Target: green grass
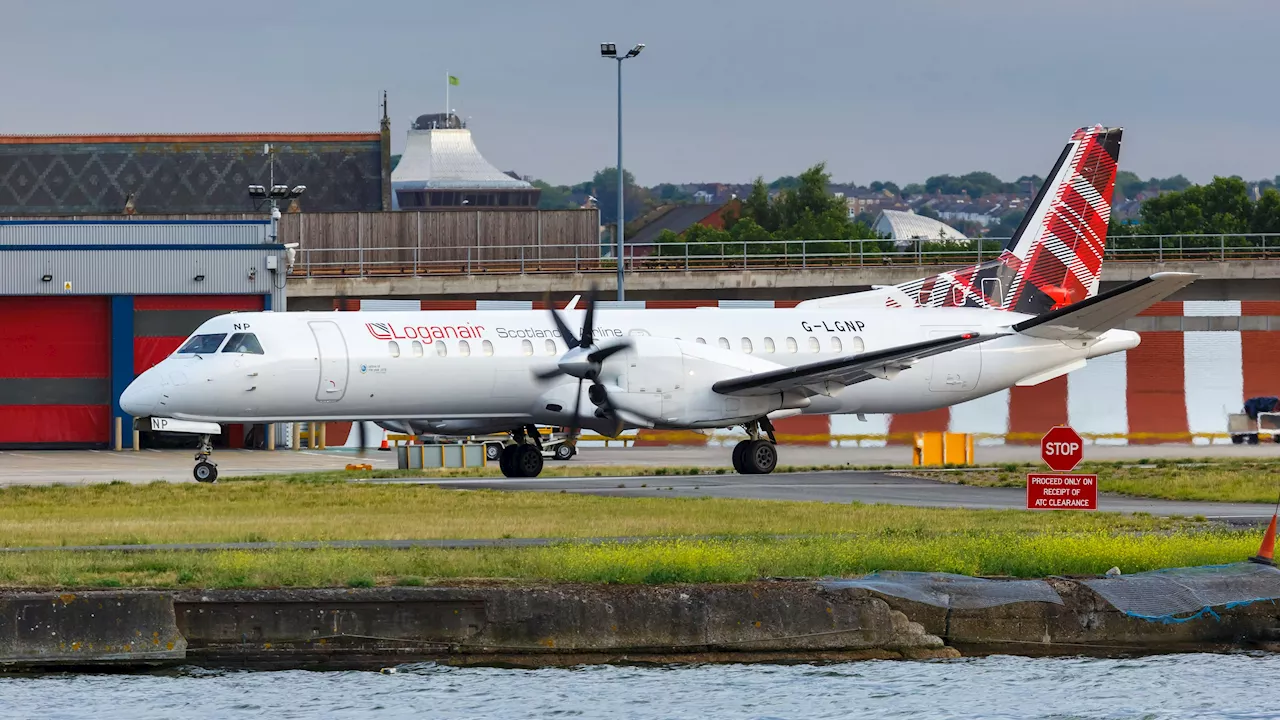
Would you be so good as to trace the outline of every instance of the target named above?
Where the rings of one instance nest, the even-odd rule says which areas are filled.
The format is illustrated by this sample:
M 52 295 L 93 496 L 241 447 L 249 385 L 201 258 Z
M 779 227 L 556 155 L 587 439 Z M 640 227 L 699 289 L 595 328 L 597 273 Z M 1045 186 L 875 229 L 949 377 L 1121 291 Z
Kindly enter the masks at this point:
M 1144 534 L 981 531 L 949 534 L 877 533 L 854 536 L 783 539 L 747 537 L 700 540 L 651 541 L 639 544 L 567 545 L 527 548 L 381 550 L 345 549 L 253 551 L 120 553 L 110 552 L 29 553 L 0 556 L 0 586 L 20 588 L 85 587 L 229 588 L 246 587 L 363 587 L 469 581 L 531 581 L 615 583 L 735 582 L 770 577 L 846 576 L 891 569 L 1025 577 L 1101 573 L 1116 565 L 1127 573 L 1158 568 L 1242 561 L 1257 550 L 1258 532 L 1212 531 Z
M 503 477 L 499 468 L 495 464 L 482 468 L 458 468 L 415 470 L 388 469 L 313 471 L 294 473 L 275 473 L 255 475 L 234 475 L 220 476 L 220 482 L 259 481 L 272 480 L 303 483 L 348 482 L 354 479 L 432 479 L 499 478 Z M 550 478 L 569 477 L 644 477 L 718 475 L 733 475 L 735 471 L 725 466 L 598 465 L 547 464 L 539 477 Z M 849 470 L 886 470 L 904 468 L 896 465 L 844 465 L 779 465 L 774 472 L 780 473 Z
M 1243 460 L 1209 462 L 1193 460 L 1163 460 L 1136 463 L 1084 463 L 1073 472 L 1097 474 L 1100 491 L 1134 496 L 1176 500 L 1264 503 L 1275 503 L 1280 492 L 1280 462 Z M 921 470 L 902 471 L 911 475 L 967 485 L 1005 487 L 1025 487 L 1027 472 L 1050 472 L 1042 465 L 1008 465 L 995 470 L 960 472 L 944 472 Z
M 215 542 L 454 538 L 662 536 L 736 534 L 830 535 L 854 532 L 901 534 L 992 530 L 1015 532 L 1163 531 L 1183 527 L 1186 523 L 1147 517 L 1062 512 L 1038 514 L 1019 511 L 926 509 L 898 506 L 710 498 L 671 498 L 655 486 L 651 497 L 631 498 L 552 493 L 463 490 L 418 485 L 296 482 L 274 479 L 213 485 L 156 483 L 146 485 L 18 486 L 0 489 L 0 547 Z

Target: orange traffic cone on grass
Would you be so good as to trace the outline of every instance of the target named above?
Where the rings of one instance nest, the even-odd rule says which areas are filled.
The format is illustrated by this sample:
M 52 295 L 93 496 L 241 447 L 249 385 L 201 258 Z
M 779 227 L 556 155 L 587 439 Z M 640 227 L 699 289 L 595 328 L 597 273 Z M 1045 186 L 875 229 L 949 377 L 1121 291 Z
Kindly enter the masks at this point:
M 1274 513 L 1265 534 L 1258 555 L 1249 558 L 1249 562 L 1273 566 L 1275 565 L 1274 556 L 1274 549 L 1277 521 L 1277 517 Z

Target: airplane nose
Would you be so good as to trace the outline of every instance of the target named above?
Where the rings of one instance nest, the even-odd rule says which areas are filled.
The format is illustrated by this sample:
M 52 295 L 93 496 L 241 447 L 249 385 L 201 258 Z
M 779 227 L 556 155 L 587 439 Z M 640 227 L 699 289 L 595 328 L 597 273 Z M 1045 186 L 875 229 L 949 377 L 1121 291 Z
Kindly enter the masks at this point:
M 153 377 L 145 373 L 127 386 L 120 397 L 120 404 L 123 411 L 132 417 L 145 417 L 152 414 L 160 398 L 160 388 Z

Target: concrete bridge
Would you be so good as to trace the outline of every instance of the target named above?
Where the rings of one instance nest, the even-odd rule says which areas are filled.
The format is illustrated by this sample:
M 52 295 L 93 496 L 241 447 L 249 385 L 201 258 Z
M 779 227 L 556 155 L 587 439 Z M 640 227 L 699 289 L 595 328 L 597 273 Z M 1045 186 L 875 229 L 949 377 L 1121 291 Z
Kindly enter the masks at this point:
M 612 270 L 587 271 L 487 272 L 478 265 L 470 272 L 428 275 L 292 277 L 287 281 L 290 310 L 331 310 L 335 298 L 462 300 L 486 299 L 537 300 L 549 291 L 559 296 L 583 291 L 594 282 L 605 299 L 615 295 L 616 275 Z M 626 280 L 627 298 L 637 300 L 750 299 L 773 300 L 800 300 L 867 289 L 874 285 L 896 284 L 963 266 L 896 264 L 883 266 L 863 265 L 844 267 L 753 269 L 648 270 L 628 273 Z M 1171 300 L 1280 300 L 1280 260 L 1263 259 L 1253 260 L 1227 260 L 1151 262 L 1139 261 L 1108 261 L 1102 268 L 1103 289 L 1165 271 L 1195 272 L 1203 278 L 1174 296 Z

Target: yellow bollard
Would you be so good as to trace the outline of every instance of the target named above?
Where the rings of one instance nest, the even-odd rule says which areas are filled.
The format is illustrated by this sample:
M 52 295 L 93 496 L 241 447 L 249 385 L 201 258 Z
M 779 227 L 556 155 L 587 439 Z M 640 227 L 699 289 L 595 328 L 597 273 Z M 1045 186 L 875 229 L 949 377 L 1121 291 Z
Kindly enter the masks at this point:
M 266 439 L 266 450 L 276 450 L 276 441 L 274 431 L 274 423 L 269 423 L 265 425 Z
M 118 416 L 114 418 L 114 451 L 119 452 L 122 450 L 123 418 Z

